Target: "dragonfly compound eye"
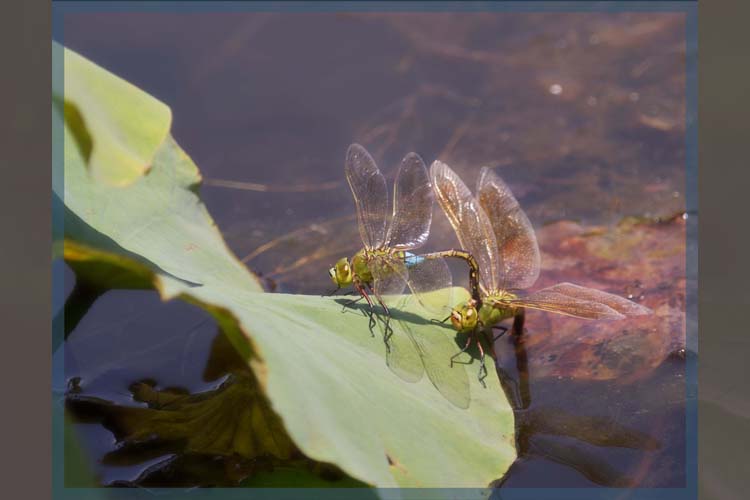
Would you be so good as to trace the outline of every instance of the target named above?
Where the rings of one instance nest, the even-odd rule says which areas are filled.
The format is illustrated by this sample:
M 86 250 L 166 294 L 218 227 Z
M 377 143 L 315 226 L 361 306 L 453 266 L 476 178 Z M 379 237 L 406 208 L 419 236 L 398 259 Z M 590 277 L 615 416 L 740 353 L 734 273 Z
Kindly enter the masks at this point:
M 463 329 L 462 326 L 463 322 L 462 320 L 462 316 L 460 312 L 456 310 L 453 310 L 450 317 L 452 325 L 453 325 L 455 329 L 459 331 Z
M 341 258 L 331 270 L 331 278 L 337 286 L 343 287 L 351 284 L 353 279 L 352 270 L 349 262 L 347 258 Z
M 460 330 L 465 331 L 472 330 L 476 327 L 478 318 L 477 311 L 475 307 L 470 303 L 468 303 L 461 308 L 460 317 Z

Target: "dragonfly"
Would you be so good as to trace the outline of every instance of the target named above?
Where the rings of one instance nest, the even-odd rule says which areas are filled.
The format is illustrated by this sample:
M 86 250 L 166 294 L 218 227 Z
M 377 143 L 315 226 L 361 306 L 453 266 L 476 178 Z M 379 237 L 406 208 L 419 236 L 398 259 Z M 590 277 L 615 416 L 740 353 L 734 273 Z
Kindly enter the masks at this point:
M 508 329 L 497 325 L 504 320 L 513 318 L 512 330 L 516 334 L 522 334 L 526 309 L 535 309 L 584 319 L 613 320 L 652 313 L 647 307 L 613 294 L 566 282 L 560 283 L 526 295 L 521 293 L 536 282 L 540 272 L 541 256 L 533 227 L 508 186 L 494 171 L 486 167 L 481 168 L 475 196 L 455 172 L 443 162 L 435 161 L 429 170 L 438 202 L 453 228 L 462 248 L 473 256 L 479 268 L 479 277 L 471 280 L 471 299 L 455 307 L 444 321 L 450 320 L 455 330 L 467 334 L 467 341 L 463 348 L 451 358 L 451 363 L 475 341 L 480 354 L 479 379 L 483 379 L 488 374 L 484 362 L 485 355 L 480 336 L 490 334 L 498 327 L 503 335 Z
M 399 166 L 395 180 L 392 213 L 388 225 L 388 194 L 385 178 L 368 152 L 360 144 L 352 144 L 346 153 L 345 173 L 355 201 L 359 233 L 364 246 L 351 258 L 343 257 L 327 271 L 337 290 L 351 285 L 367 303 L 372 312 L 374 306 L 373 297 L 382 308 L 387 318 L 392 315 L 383 297 L 401 295 L 407 288 L 428 310 L 448 307 L 450 297 L 425 304 L 421 299 L 429 292 L 449 290 L 452 284 L 452 277 L 444 258 L 455 257 L 473 263 L 473 257 L 466 251 L 454 249 L 418 255 L 411 252 L 424 245 L 429 235 L 434 201 L 434 193 L 427 168 L 421 157 L 413 152 L 406 155 Z
M 358 299 L 350 301 L 346 305 L 365 299 L 369 308 L 371 333 L 375 322 L 373 318 L 375 302 L 379 305 L 385 314 L 385 338 L 387 359 L 390 369 L 405 380 L 416 381 L 425 369 L 434 385 L 441 391 L 442 381 L 451 380 L 453 385 L 465 386 L 467 392 L 448 398 L 460 406 L 467 406 L 468 382 L 456 384 L 456 377 L 462 377 L 459 371 L 434 359 L 433 351 L 440 350 L 437 338 L 432 344 L 423 337 L 422 326 L 398 316 L 393 329 L 391 306 L 404 299 L 403 292 L 410 291 L 409 300 L 416 300 L 428 314 L 444 314 L 450 311 L 452 303 L 452 275 L 444 259 L 454 257 L 471 263 L 474 257 L 462 250 L 454 249 L 419 255 L 412 253 L 425 244 L 429 235 L 435 197 L 427 167 L 421 157 L 415 153 L 408 153 L 401 162 L 394 181 L 392 212 L 388 214 L 389 197 L 385 178 L 368 152 L 361 145 L 353 144 L 348 149 L 345 162 L 345 173 L 355 201 L 359 232 L 364 247 L 351 258 L 341 258 L 329 271 L 329 276 L 336 287 L 334 291 L 351 286 L 360 295 Z M 444 340 L 452 343 L 444 334 Z

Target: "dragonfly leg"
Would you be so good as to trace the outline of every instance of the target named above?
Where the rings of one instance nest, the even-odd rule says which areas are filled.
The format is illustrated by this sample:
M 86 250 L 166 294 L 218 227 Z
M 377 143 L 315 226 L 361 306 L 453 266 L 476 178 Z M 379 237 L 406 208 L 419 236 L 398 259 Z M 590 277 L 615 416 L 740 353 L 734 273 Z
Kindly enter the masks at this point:
M 374 309 L 374 305 L 371 298 L 367 292 L 366 288 L 362 284 L 358 283 L 356 285 L 357 290 L 360 294 L 360 298 L 365 298 L 371 311 Z
M 379 304 L 383 309 L 386 317 L 385 324 L 384 342 L 385 342 L 387 352 L 391 353 L 390 352 L 390 346 L 389 342 L 393 332 L 390 322 L 391 317 L 390 312 L 379 293 L 375 290 L 369 285 L 368 286 L 370 293 L 374 294 Z
M 358 302 L 364 298 L 367 302 L 369 311 L 367 313 L 369 318 L 368 325 L 371 334 L 374 338 L 374 334 L 373 330 L 375 325 L 374 310 L 374 306 L 372 301 L 364 286 L 358 282 L 355 282 L 354 285 L 355 290 L 361 294 L 359 298 L 347 301 L 343 306 L 342 313 L 345 308 L 350 306 Z
M 472 331 L 467 337 L 467 341 L 464 347 L 450 358 L 451 366 L 452 368 L 455 358 L 457 357 L 463 353 L 467 351 L 470 346 L 473 339 L 473 337 L 474 333 Z
M 486 388 L 486 384 L 485 384 L 484 380 L 487 376 L 488 372 L 485 363 L 485 353 L 481 343 L 477 338 L 477 344 L 480 354 L 480 366 L 478 375 L 478 379 L 482 386 Z
M 369 319 L 368 326 L 372 337 L 374 337 L 373 329 L 375 325 L 374 312 L 371 304 L 367 311 L 363 311 L 363 314 L 367 315 Z M 347 307 L 351 307 L 352 305 L 357 303 L 366 297 L 363 295 L 356 299 L 350 300 L 342 304 L 342 312 L 344 312 Z
M 436 324 L 445 324 L 451 317 L 450 315 L 443 319 L 444 320 L 431 319 L 430 322 Z
M 359 298 L 350 300 L 347 301 L 342 304 L 342 311 L 347 308 L 350 307 L 355 304 L 362 300 L 364 297 L 362 294 Z
M 332 296 L 342 287 L 336 287 L 334 290 L 326 294 L 326 296 Z
M 378 292 L 374 290 L 371 286 L 367 285 L 370 291 L 370 293 L 374 294 L 378 302 L 383 309 L 387 317 L 390 318 L 390 313 L 388 307 L 386 306 Z
M 500 325 L 492 326 L 493 334 L 495 329 L 502 330 L 499 335 L 498 335 L 492 339 L 493 343 L 504 335 L 508 330 L 508 328 Z
M 376 336 L 374 335 L 374 329 L 376 325 L 376 320 L 374 316 L 374 312 L 371 308 L 368 313 L 369 320 L 368 321 L 368 328 L 370 332 L 372 337 Z
M 515 314 L 513 323 L 512 330 L 515 335 L 520 335 L 523 333 L 523 329 L 525 317 L 525 312 L 523 308 L 519 308 Z

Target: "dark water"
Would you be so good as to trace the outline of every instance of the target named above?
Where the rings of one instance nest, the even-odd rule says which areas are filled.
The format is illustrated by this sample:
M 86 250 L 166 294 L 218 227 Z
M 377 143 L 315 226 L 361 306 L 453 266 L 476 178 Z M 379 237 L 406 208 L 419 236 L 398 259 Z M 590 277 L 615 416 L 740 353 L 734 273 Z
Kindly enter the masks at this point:
M 668 216 L 685 210 L 685 18 L 680 14 L 530 13 L 462 14 L 75 14 L 65 18 L 65 44 L 166 102 L 174 112 L 173 135 L 201 169 L 205 180 L 201 195 L 232 249 L 256 272 L 268 277 L 275 291 L 318 294 L 329 288 L 326 267 L 359 247 L 350 192 L 343 179 L 343 156 L 350 142 L 363 143 L 388 175 L 407 151 L 418 151 L 428 163 L 439 156 L 472 185 L 481 165 L 493 166 L 510 185 L 536 228 L 564 219 L 585 225 L 612 225 L 626 216 Z M 677 353 L 637 381 L 537 378 L 532 369 L 516 369 L 517 361 L 537 355 L 502 339 L 496 348 L 518 408 L 520 458 L 504 482 L 505 486 L 629 486 L 672 487 L 684 485 L 684 360 Z M 122 405 L 134 405 L 128 388 L 135 380 L 152 379 L 161 387 L 179 387 L 193 393 L 216 387 L 222 379 L 207 381 L 203 375 L 217 327 L 201 312 L 183 303 L 160 305 L 154 293 L 112 291 L 97 301 L 75 330 L 66 348 L 66 378 L 80 377 L 80 392 Z M 97 459 L 115 448 L 114 438 L 100 424 L 80 424 L 86 447 Z M 102 484 L 136 480 L 153 461 L 127 466 L 95 465 Z M 431 248 L 457 245 L 445 219 L 436 213 Z M 250 253 L 271 241 L 267 252 Z

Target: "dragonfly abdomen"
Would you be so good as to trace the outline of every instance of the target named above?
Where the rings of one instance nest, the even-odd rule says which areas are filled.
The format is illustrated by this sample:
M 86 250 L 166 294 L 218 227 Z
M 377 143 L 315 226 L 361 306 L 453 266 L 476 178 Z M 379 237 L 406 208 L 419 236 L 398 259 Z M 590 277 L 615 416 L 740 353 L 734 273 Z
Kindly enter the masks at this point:
M 465 250 L 451 249 L 422 255 L 422 259 L 441 258 L 458 258 L 465 261 L 469 267 L 469 278 L 471 295 L 473 299 L 480 303 L 481 296 L 479 286 L 479 269 L 477 261 L 472 254 Z
M 400 256 L 404 261 L 407 268 L 410 268 L 420 264 L 426 259 L 420 255 L 416 255 L 410 252 L 400 252 L 404 256 Z

